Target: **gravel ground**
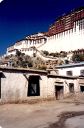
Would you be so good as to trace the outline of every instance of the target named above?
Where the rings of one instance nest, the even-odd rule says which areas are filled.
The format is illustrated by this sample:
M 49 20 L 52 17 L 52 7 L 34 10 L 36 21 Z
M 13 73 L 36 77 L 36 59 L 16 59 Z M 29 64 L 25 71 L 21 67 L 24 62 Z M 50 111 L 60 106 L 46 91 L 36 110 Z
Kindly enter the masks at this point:
M 81 116 L 76 115 L 78 116 L 72 117 L 70 118 L 65 121 L 65 124 L 66 128 L 84 128 L 84 115 L 79 115 Z
M 35 104 L 30 105 L 28 104 L 10 104 L 0 105 L 0 126 L 3 128 L 63 128 L 62 125 L 63 127 L 65 120 L 69 117 L 67 117 L 62 114 L 67 114 L 67 112 L 71 114 L 69 115 L 74 115 L 73 113 L 82 111 L 83 114 L 84 110 L 84 104 L 65 103 L 61 103 L 60 101 L 60 103 L 56 101 L 52 101 L 48 102 L 46 100 L 46 102 Z
M 65 112 L 59 115 L 60 117 L 59 121 L 58 121 L 55 123 L 51 124 L 48 128 L 84 128 L 84 111 L 79 111 L 81 112 Z

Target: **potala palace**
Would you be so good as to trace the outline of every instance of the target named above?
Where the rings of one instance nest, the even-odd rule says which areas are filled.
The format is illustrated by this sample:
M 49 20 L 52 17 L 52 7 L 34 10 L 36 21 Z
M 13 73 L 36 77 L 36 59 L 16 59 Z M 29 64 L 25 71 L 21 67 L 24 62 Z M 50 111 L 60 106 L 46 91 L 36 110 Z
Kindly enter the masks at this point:
M 39 51 L 43 51 L 45 50 L 49 52 L 56 52 L 65 51 L 67 52 L 76 50 L 84 48 L 84 8 L 80 8 L 82 9 L 78 9 L 71 12 L 70 13 L 59 18 L 49 27 L 48 32 L 40 33 L 39 33 L 25 37 L 26 38 L 19 41 L 17 41 L 14 45 L 7 48 L 7 55 L 14 54 L 16 53 L 16 50 L 22 51 L 21 52 L 31 56 L 34 52 Z

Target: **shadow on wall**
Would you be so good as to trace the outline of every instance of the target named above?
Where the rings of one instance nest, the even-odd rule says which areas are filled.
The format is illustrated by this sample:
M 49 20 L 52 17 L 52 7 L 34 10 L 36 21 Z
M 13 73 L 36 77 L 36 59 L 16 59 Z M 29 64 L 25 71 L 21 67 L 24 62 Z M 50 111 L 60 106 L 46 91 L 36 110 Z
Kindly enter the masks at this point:
M 0 78 L 6 78 L 6 77 L 3 72 L 0 72 Z
M 24 76 L 28 82 L 29 78 L 27 78 L 27 76 L 24 72 L 23 76 Z

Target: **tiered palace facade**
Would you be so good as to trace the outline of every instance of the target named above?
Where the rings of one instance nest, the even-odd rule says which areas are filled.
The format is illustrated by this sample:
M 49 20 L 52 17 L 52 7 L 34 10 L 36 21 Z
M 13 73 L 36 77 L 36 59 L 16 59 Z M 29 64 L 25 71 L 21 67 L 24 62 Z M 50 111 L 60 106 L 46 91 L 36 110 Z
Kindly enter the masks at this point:
M 39 51 L 44 50 L 51 52 L 69 51 L 73 51 L 79 49 L 83 49 L 84 47 L 84 8 L 82 8 L 75 10 L 70 13 L 59 18 L 50 26 L 48 32 L 35 34 L 36 35 L 31 35 L 22 40 L 15 43 L 16 44 L 8 48 L 7 49 L 7 55 L 14 54 L 15 54 L 15 53 L 17 49 L 26 54 L 30 55 L 32 54 L 34 49 L 33 49 L 34 47 L 38 49 Z

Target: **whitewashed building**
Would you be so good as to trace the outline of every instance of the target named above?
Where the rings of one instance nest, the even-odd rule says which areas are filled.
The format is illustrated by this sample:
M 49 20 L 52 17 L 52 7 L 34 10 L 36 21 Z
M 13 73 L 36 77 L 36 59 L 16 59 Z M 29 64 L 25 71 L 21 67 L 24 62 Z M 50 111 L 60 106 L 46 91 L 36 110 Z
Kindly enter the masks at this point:
M 39 33 L 37 34 L 31 35 L 26 37 L 26 38 L 16 42 L 12 47 L 11 45 L 8 49 L 7 47 L 7 55 L 11 55 L 11 54 L 15 55 L 17 50 L 19 50 L 21 52 L 27 54 L 25 55 L 30 55 L 30 56 L 36 51 L 35 46 L 37 49 L 46 43 L 47 39 L 47 38 L 44 33 Z
M 76 93 L 84 92 L 84 78 L 82 75 L 81 77 L 77 76 L 73 75 L 75 76 L 66 75 L 62 73 L 61 72 L 62 69 L 64 73 L 66 69 L 66 68 L 58 67 L 57 66 L 56 70 L 51 70 L 45 71 L 29 69 L 17 68 L 4 68 L 0 67 L 0 102 L 28 102 L 32 100 L 38 100 L 36 101 L 43 99 L 41 100 L 48 99 L 62 99 L 68 96 L 73 93 L 73 94 Z M 83 64 L 82 69 L 81 68 L 81 66 L 79 66 L 81 70 L 82 70 L 84 66 Z M 75 67 L 71 67 L 70 72 L 72 68 L 74 70 Z M 68 67 L 67 66 L 67 71 L 68 71 Z
M 84 92 L 84 62 L 79 62 L 81 63 L 75 63 L 63 65 L 57 66 L 56 69 L 57 70 L 59 75 L 64 76 L 68 76 L 66 77 L 71 76 L 73 79 L 73 77 L 77 78 L 77 81 L 76 81 L 78 85 L 78 87 L 76 86 L 78 89 L 79 87 L 79 91 Z M 74 82 L 72 87 L 73 89 L 74 91 Z M 71 83 L 67 82 L 68 85 Z

